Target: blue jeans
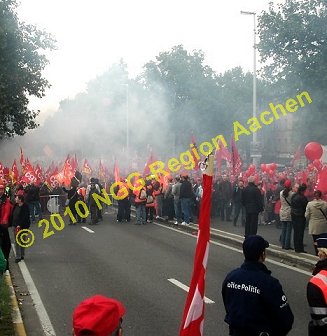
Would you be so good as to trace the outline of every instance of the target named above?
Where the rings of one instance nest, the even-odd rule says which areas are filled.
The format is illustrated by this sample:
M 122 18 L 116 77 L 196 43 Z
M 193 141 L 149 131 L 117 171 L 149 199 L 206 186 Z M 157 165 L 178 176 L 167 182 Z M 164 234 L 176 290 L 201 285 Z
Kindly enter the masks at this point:
M 39 201 L 29 201 L 28 204 L 30 215 L 32 221 L 35 221 L 35 215 L 37 215 L 39 216 L 39 220 L 42 219 L 41 205 Z
M 136 216 L 137 224 L 144 224 L 146 221 L 146 208 L 145 203 L 143 204 L 137 204 L 136 207 Z
M 291 241 L 292 223 L 292 221 L 281 221 L 282 226 L 281 239 L 282 248 L 285 249 L 290 249 L 291 245 L 290 243 Z
M 192 202 L 190 198 L 182 198 L 181 201 L 181 209 L 184 216 L 184 223 L 185 221 L 188 225 L 189 224 L 191 216 L 192 216 L 191 202 Z
M 179 222 L 181 222 L 181 203 L 180 199 L 174 199 L 174 208 L 176 220 Z

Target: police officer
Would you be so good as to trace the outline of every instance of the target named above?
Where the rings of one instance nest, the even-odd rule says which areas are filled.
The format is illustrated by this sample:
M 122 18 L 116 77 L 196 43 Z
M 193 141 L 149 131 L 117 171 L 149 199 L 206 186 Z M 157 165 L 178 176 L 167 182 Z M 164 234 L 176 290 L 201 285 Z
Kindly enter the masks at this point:
M 234 270 L 228 274 L 222 285 L 222 296 L 226 312 L 225 321 L 229 326 L 229 335 L 236 336 L 285 336 L 291 330 L 294 318 L 286 297 L 278 280 L 271 276 L 271 273 L 264 264 L 266 253 L 265 249 L 269 247 L 269 243 L 260 236 L 256 235 L 250 235 L 243 241 L 243 251 L 245 260 L 241 267 Z
M 310 280 L 307 286 L 307 299 L 310 307 L 311 319 L 309 323 L 309 336 L 327 336 L 327 234 L 320 234 L 316 241 L 317 244 L 319 261 L 317 263 L 313 272 L 313 276 Z

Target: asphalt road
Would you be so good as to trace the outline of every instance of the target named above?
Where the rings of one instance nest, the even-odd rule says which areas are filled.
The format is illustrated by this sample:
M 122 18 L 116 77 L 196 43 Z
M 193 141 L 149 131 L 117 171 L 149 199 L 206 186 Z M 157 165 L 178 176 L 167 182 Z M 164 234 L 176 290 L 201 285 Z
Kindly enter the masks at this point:
M 180 233 L 160 225 L 150 224 L 139 226 L 128 223 L 117 223 L 113 215 L 105 215 L 105 221 L 95 226 L 84 225 L 94 231 L 94 233 L 86 231 L 81 224 L 66 227 L 48 238 L 42 239 L 43 227 L 39 228 L 34 224 L 31 228 L 36 235 L 35 244 L 26 251 L 26 264 L 49 316 L 57 336 L 71 335 L 71 316 L 74 308 L 82 299 L 95 294 L 101 294 L 117 298 L 125 304 L 127 311 L 123 324 L 125 336 L 159 336 L 178 335 L 186 296 L 186 292 L 168 281 L 171 277 L 186 285 L 190 283 L 196 240 L 194 236 Z M 211 243 L 206 282 L 206 296 L 215 302 L 206 306 L 204 334 L 207 336 L 228 335 L 227 326 L 224 322 L 224 309 L 220 293 L 222 281 L 228 272 L 242 263 L 243 259 L 241 252 Z M 307 335 L 307 325 L 309 314 L 305 294 L 306 286 L 309 276 L 285 267 L 267 262 L 267 266 L 281 282 L 288 298 L 295 317 L 294 328 L 288 335 L 299 336 Z

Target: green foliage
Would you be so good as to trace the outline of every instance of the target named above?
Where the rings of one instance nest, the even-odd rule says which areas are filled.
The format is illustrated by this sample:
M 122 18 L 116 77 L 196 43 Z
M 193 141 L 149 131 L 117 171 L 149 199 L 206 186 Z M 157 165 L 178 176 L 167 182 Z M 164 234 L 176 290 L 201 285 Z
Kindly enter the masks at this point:
M 27 106 L 29 101 L 27 96 L 32 95 L 43 98 L 45 89 L 50 86 L 48 81 L 42 77 L 42 71 L 48 62 L 44 54 L 39 53 L 41 50 L 54 49 L 54 41 L 50 35 L 43 31 L 37 29 L 35 26 L 26 24 L 19 21 L 15 11 L 17 7 L 17 1 L 13 0 L 0 0 L 0 139 L 17 135 L 21 135 L 25 134 L 25 129 L 32 129 L 37 127 L 35 120 L 38 112 L 29 110 Z
M 0 309 L 1 313 L 0 330 L 0 335 L 5 336 L 11 336 L 15 334 L 11 314 L 11 307 L 10 293 L 8 285 L 6 283 L 3 275 L 0 275 Z
M 298 127 L 304 132 L 299 132 L 302 141 L 313 140 L 323 142 L 327 141 L 325 129 L 325 116 L 327 108 L 324 97 L 327 87 L 326 65 L 327 61 L 327 33 L 326 29 L 327 23 L 327 3 L 323 0 L 286 0 L 285 4 L 276 5 L 270 4 L 269 10 L 264 12 L 259 18 L 259 29 L 260 41 L 258 48 L 265 66 L 262 74 L 267 81 L 274 84 L 274 91 L 292 94 L 297 91 L 307 90 L 312 97 L 314 102 L 304 117 L 298 120 Z

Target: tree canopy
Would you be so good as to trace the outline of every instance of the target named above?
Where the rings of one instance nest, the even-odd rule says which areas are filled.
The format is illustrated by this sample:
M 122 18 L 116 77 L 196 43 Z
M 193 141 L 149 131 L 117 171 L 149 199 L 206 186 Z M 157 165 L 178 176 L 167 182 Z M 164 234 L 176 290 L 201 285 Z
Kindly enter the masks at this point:
M 29 96 L 43 97 L 45 90 L 49 85 L 48 81 L 42 77 L 42 71 L 48 62 L 46 56 L 40 51 L 55 49 L 55 40 L 44 31 L 37 29 L 35 26 L 20 22 L 15 11 L 18 5 L 16 0 L 0 0 L 0 139 L 25 134 L 26 129 L 33 129 L 37 127 L 35 119 L 39 111 L 33 111 L 28 108 Z
M 313 140 L 326 143 L 327 139 L 325 128 L 325 118 L 327 107 L 327 103 L 324 98 L 327 87 L 327 76 L 326 72 L 327 58 L 327 2 L 323 0 L 286 0 L 284 4 L 277 5 L 270 4 L 269 10 L 263 12 L 259 19 L 259 30 L 260 42 L 258 46 L 262 60 L 265 64 L 262 74 L 265 80 L 275 85 L 275 92 L 279 91 L 294 94 L 294 90 L 306 90 L 310 92 L 314 102 L 309 111 L 298 122 L 299 131 L 302 141 Z M 315 132 L 304 132 L 309 129 Z

